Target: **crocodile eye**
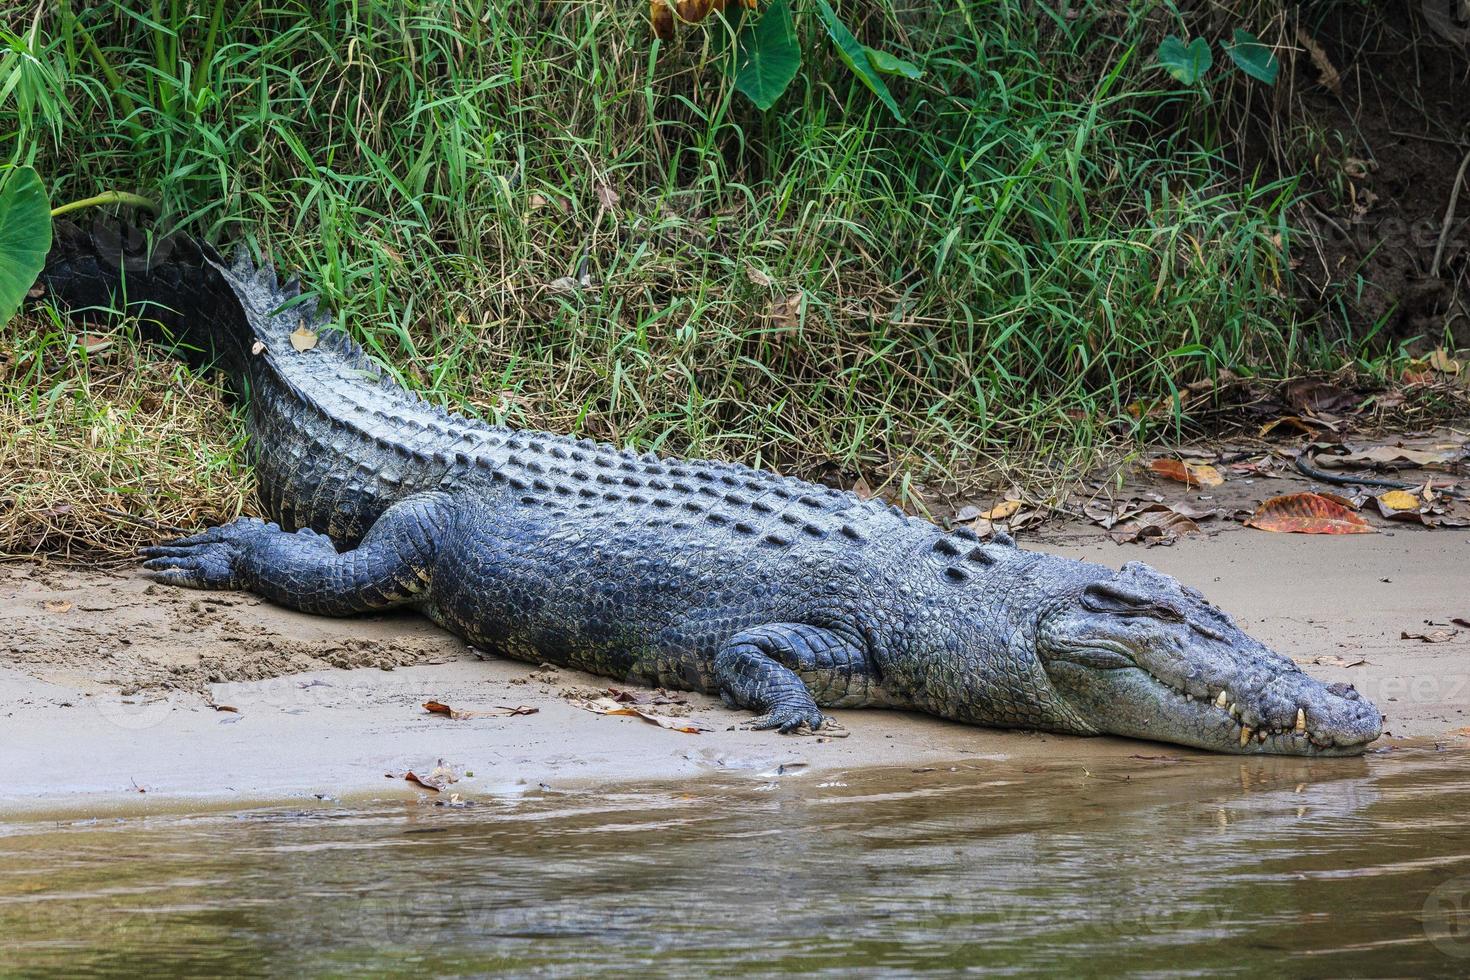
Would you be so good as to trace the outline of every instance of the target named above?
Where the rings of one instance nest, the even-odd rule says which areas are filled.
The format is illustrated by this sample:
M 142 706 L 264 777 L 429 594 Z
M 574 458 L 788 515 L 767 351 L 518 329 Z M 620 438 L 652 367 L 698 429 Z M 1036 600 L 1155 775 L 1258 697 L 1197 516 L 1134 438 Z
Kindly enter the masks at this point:
M 1095 582 L 1088 585 L 1081 594 L 1080 603 L 1087 611 L 1123 616 L 1135 616 L 1151 618 L 1168 622 L 1183 622 L 1186 618 L 1182 611 L 1161 597 L 1140 592 L 1113 582 Z
M 1064 659 L 1069 662 L 1092 668 L 1106 670 L 1129 668 L 1137 666 L 1129 657 L 1115 651 L 1096 647 L 1080 647 L 1066 651 Z

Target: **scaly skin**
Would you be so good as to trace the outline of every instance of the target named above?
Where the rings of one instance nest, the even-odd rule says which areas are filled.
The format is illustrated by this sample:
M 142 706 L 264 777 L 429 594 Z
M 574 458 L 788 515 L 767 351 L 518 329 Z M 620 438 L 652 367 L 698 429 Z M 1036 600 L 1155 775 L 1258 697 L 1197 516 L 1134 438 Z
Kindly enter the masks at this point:
M 185 338 L 216 359 L 249 401 L 248 423 L 265 509 L 273 523 L 247 518 L 146 551 L 146 566 L 159 581 L 186 587 L 249 589 L 286 606 L 333 616 L 409 605 L 482 649 L 535 663 L 550 662 L 632 682 L 711 692 L 758 714 L 754 726 L 789 731 L 823 726 L 823 707 L 914 708 L 967 723 L 1091 735 L 1108 732 L 1228 752 L 1330 755 L 1358 754 L 1380 733 L 1380 714 L 1348 685 L 1324 685 L 1245 634 L 1197 593 L 1137 562 L 1117 570 L 1019 549 L 1003 534 L 988 542 L 965 530 L 948 532 L 876 501 L 735 465 L 658 458 L 546 433 L 511 431 L 441 411 L 399 387 L 316 310 L 293 303 L 298 292 L 242 258 L 227 269 L 210 250 L 180 240 L 163 256 L 109 242 L 118 236 L 62 230 L 42 280 L 54 298 L 76 307 L 118 290 L 117 265 L 128 268 L 129 299 L 155 297 L 172 309 L 150 311 L 166 335 Z M 288 337 L 300 325 L 319 334 L 316 347 L 297 352 Z

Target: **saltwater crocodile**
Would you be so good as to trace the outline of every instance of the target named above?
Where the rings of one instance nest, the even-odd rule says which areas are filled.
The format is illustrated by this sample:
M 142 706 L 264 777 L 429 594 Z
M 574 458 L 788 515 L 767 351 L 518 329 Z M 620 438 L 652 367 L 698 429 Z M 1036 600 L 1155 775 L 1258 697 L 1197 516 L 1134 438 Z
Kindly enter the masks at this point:
M 180 236 L 147 246 L 137 234 L 60 227 L 41 283 L 56 303 L 72 307 L 127 307 L 194 359 L 218 364 L 241 397 L 266 521 L 246 517 L 145 551 L 146 566 L 160 582 L 202 589 L 248 589 L 286 606 L 330 616 L 409 606 L 484 650 L 535 663 L 546 661 L 639 683 L 709 692 L 759 714 L 753 726 L 787 732 L 824 726 L 823 708 L 903 707 L 979 725 L 1139 737 L 1225 752 L 1330 755 L 1358 754 L 1380 734 L 1381 714 L 1348 684 L 1323 684 L 1248 635 L 1197 592 L 1139 562 L 1110 568 L 1021 549 L 1007 536 L 944 529 L 876 500 L 729 463 L 666 458 L 567 436 L 504 428 L 440 409 L 397 383 L 292 283 L 279 284 L 274 270 L 242 256 L 228 265 L 207 247 Z

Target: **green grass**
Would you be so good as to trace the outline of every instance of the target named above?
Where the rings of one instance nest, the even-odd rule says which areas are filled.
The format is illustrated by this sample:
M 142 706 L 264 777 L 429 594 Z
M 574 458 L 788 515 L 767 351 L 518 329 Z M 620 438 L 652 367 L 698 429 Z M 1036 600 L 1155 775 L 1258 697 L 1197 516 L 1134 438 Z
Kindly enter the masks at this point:
M 583 433 L 642 448 L 739 459 L 806 475 L 857 474 L 914 505 L 925 491 L 970 489 L 1006 467 L 1054 480 L 1104 448 L 1140 434 L 1128 405 L 1155 401 L 1225 366 L 1242 374 L 1337 362 L 1295 319 L 1281 243 L 1294 184 L 1259 180 L 1229 164 L 1208 97 L 1181 91 L 1151 63 L 1159 35 L 1178 28 L 1171 8 L 1142 0 L 1082 8 L 1074 18 L 1013 0 L 842 3 L 839 10 L 860 37 L 925 67 L 923 80 L 891 82 L 910 125 L 901 127 L 836 60 L 806 5 L 796 4 L 806 66 L 769 115 L 734 97 L 719 64 L 718 26 L 687 28 L 655 55 L 642 2 L 491 3 L 468 0 L 352 0 L 24 5 L 4 2 L 1 157 L 38 166 L 56 203 L 115 188 L 155 196 L 178 222 L 215 240 L 245 240 L 303 276 L 332 303 L 341 322 L 414 386 L 499 422 Z M 551 284 L 585 272 L 593 286 L 561 292 Z M 794 295 L 799 317 L 771 316 L 775 304 Z

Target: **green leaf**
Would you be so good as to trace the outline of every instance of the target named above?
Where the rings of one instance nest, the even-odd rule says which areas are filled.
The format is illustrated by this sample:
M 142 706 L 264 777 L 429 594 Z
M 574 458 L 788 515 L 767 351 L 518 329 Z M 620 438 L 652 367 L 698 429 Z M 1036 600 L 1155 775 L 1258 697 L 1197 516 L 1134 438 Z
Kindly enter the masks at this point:
M 1249 76 L 1269 85 L 1274 84 L 1279 72 L 1279 63 L 1271 49 L 1264 45 L 1252 34 L 1242 29 L 1235 29 L 1233 43 L 1222 45 L 1236 65 Z
M 830 36 L 834 42 L 842 60 L 849 68 L 883 103 L 898 122 L 907 122 L 880 75 L 870 67 L 864 46 L 859 42 L 839 19 L 827 0 L 816 0 L 818 11 Z
M 924 71 L 912 63 L 884 51 L 864 46 L 869 65 L 878 72 L 902 75 L 910 79 L 918 79 L 922 77 Z
M 769 110 L 785 91 L 795 76 L 801 64 L 801 55 L 788 0 L 773 0 L 757 20 L 747 18 L 738 35 L 735 77 L 735 87 L 762 110 Z
M 43 268 L 51 244 L 52 228 L 49 205 L 40 176 L 31 167 L 19 167 L 12 171 L 0 190 L 0 324 L 6 323 L 18 308 Z
M 1200 81 L 1213 65 L 1213 55 L 1208 42 L 1201 38 L 1195 38 L 1186 45 L 1179 37 L 1170 34 L 1160 45 L 1157 56 L 1159 63 L 1178 81 L 1185 84 L 1194 84 Z

